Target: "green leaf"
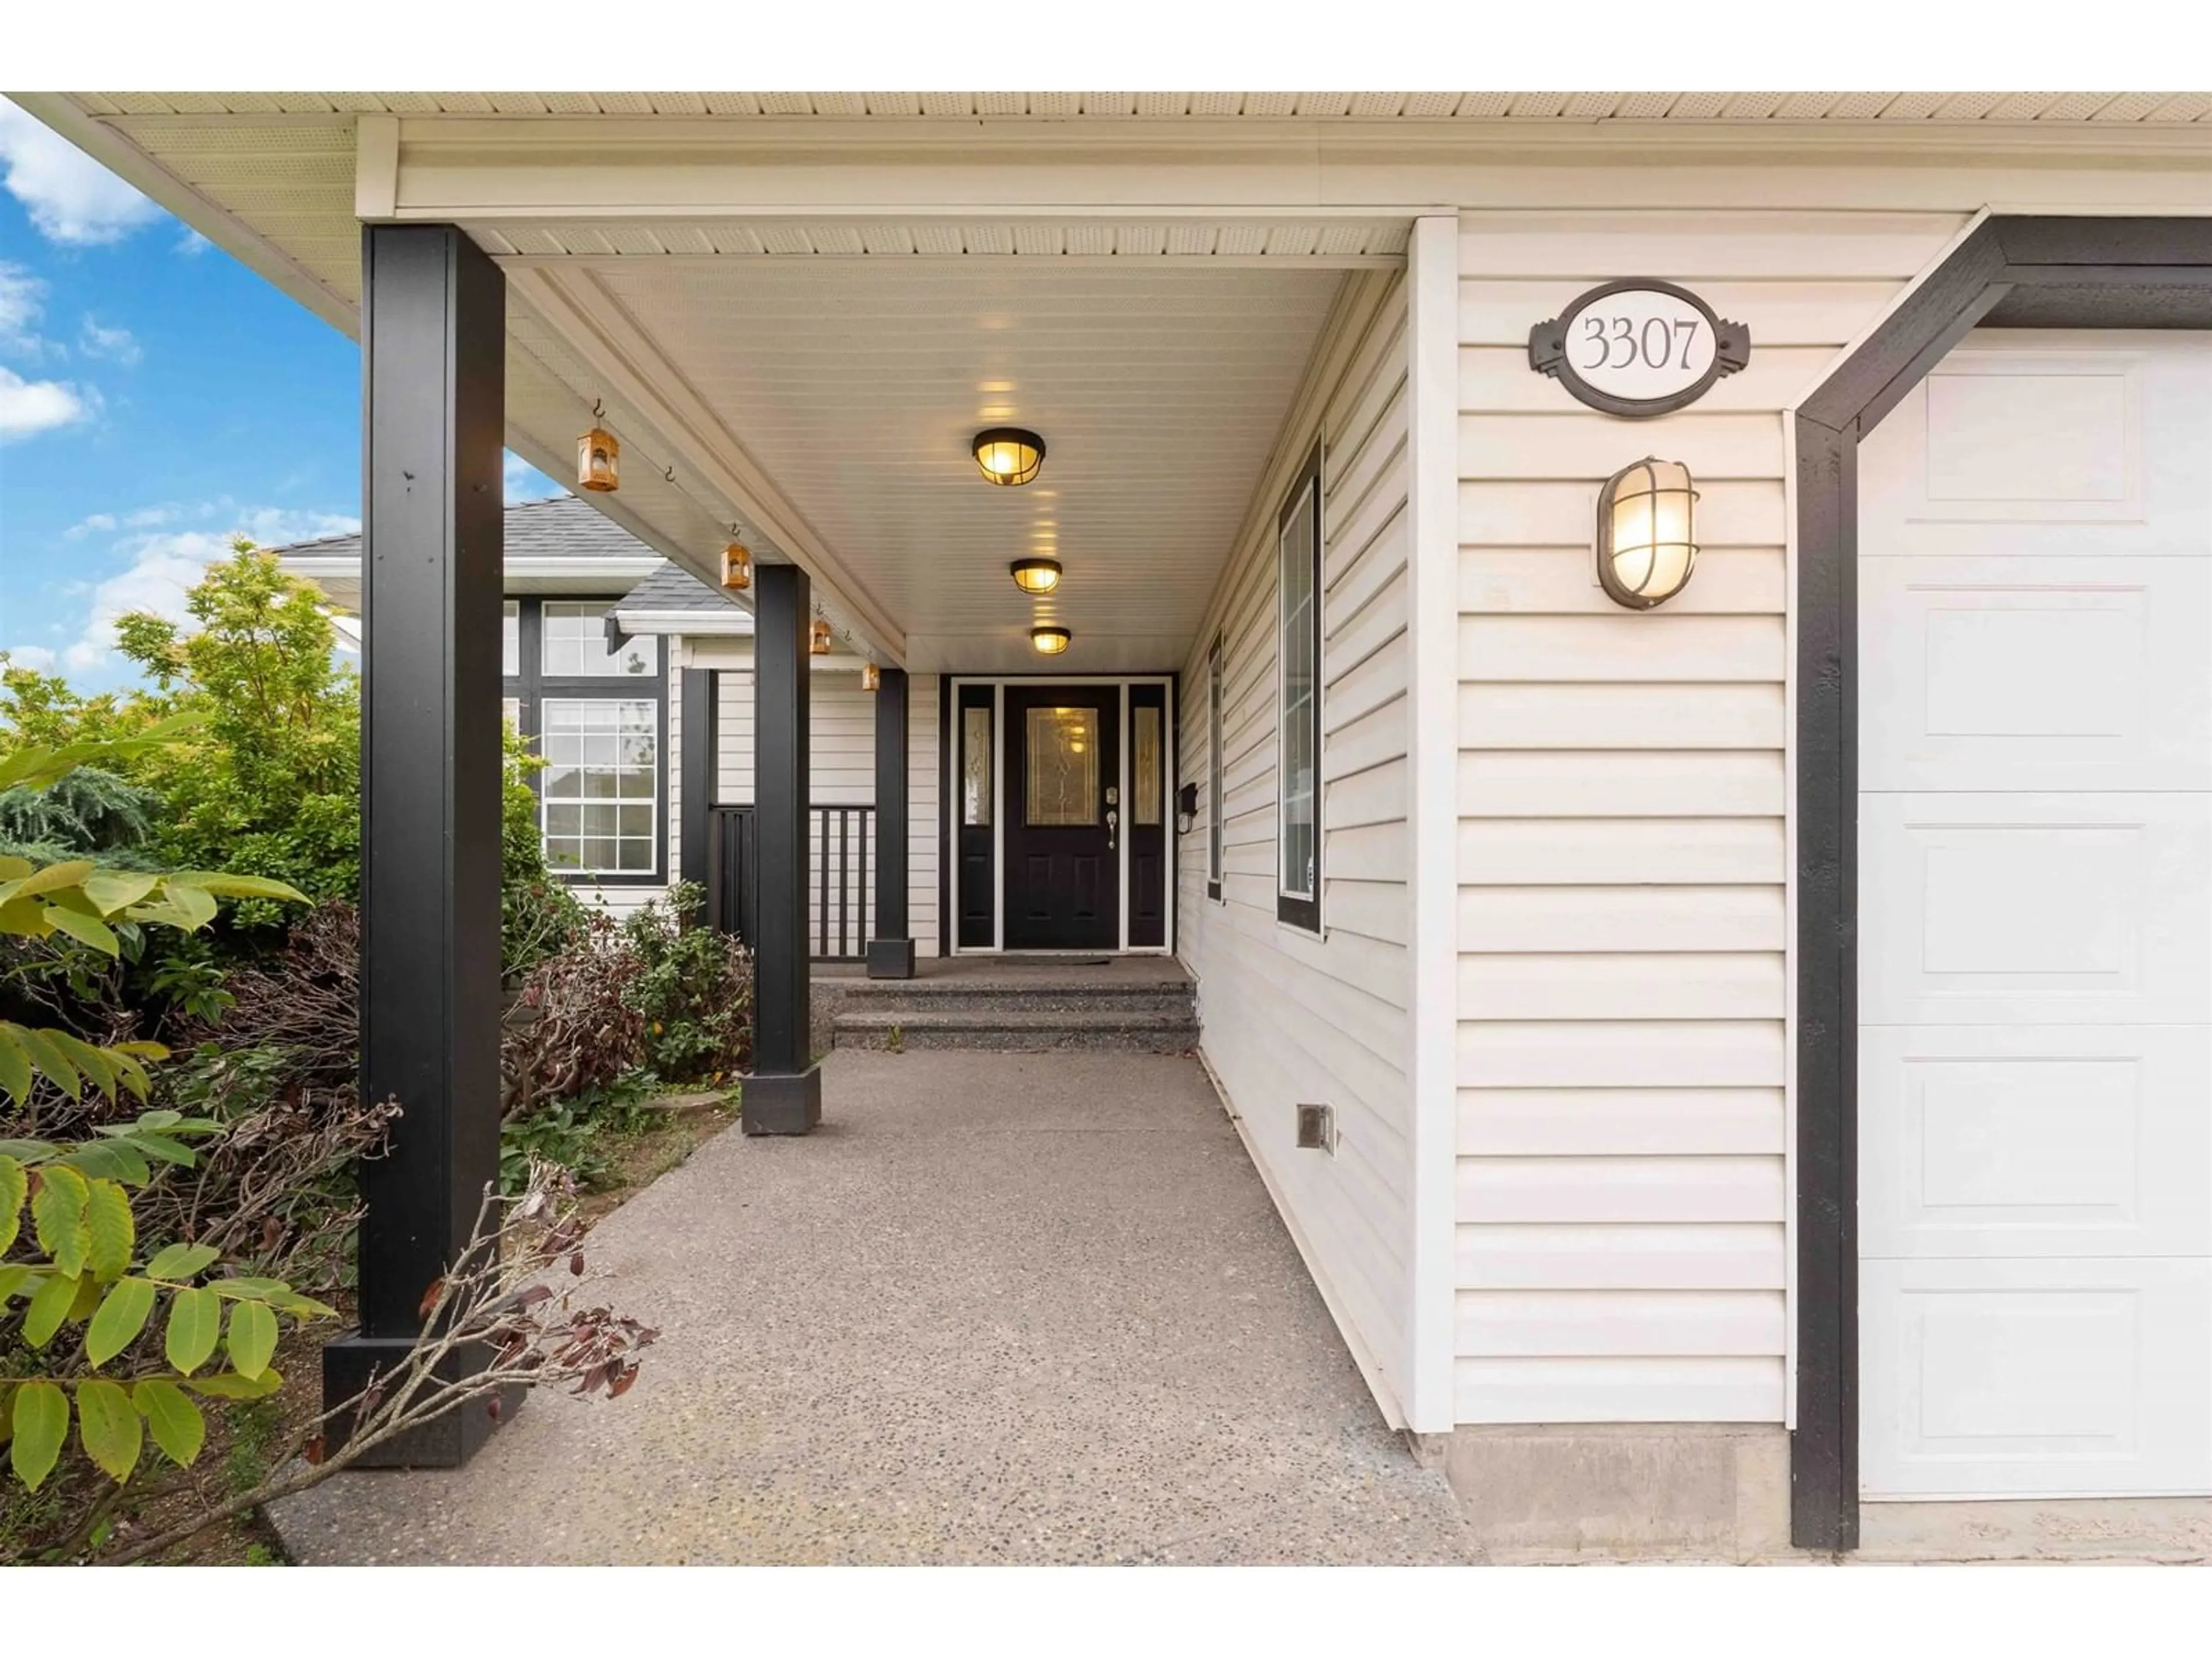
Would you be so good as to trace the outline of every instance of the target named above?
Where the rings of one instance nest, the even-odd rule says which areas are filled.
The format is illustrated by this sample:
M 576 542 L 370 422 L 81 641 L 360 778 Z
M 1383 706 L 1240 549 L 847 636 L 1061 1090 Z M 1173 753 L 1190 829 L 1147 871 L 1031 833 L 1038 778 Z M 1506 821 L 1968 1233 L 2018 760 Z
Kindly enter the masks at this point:
M 58 1149 L 52 1142 L 17 1138 L 0 1139 L 0 1154 L 15 1158 L 27 1164 L 41 1164 L 52 1158 Z
M 132 1186 L 143 1186 L 149 1180 L 151 1170 L 144 1156 L 130 1146 L 113 1140 L 87 1141 L 66 1153 L 56 1162 L 89 1177 L 100 1177 Z
M 204 1441 L 205 1424 L 200 1410 L 177 1384 L 162 1379 L 147 1379 L 136 1383 L 132 1392 L 134 1404 L 145 1418 L 155 1444 L 173 1462 L 182 1468 L 195 1462 Z
M 185 931 L 196 930 L 215 918 L 218 907 L 216 899 L 204 889 L 194 885 L 181 884 L 173 877 L 166 880 L 163 890 L 167 908 L 185 918 L 183 926 Z
M 28 860 L 15 855 L 0 854 L 0 880 L 15 880 L 30 873 L 34 867 Z
M 37 1243 L 61 1273 L 72 1278 L 83 1269 L 90 1240 L 84 1220 L 89 1190 L 83 1177 L 66 1167 L 53 1165 L 43 1169 L 32 1203 Z
M 186 1289 L 175 1292 L 165 1337 L 165 1353 L 170 1365 L 187 1376 L 212 1356 L 221 1335 L 222 1319 L 222 1304 L 213 1291 L 203 1289 Z
M 135 1121 L 135 1127 L 141 1130 L 155 1131 L 169 1128 L 185 1121 L 180 1112 L 167 1109 L 158 1109 L 142 1113 Z
M 0 1255 L 12 1246 L 20 1231 L 21 1210 L 27 1194 L 27 1176 L 20 1162 L 13 1157 L 0 1154 Z
M 250 1380 L 258 1377 L 267 1368 L 277 1342 L 278 1325 L 275 1313 L 259 1302 L 239 1302 L 232 1308 L 226 1346 L 235 1371 Z
M 46 918 L 54 928 L 112 957 L 119 955 L 119 944 L 114 933 L 103 921 L 58 904 L 49 905 Z
M 189 1148 L 166 1136 L 132 1133 L 118 1138 L 114 1144 L 127 1146 L 150 1158 L 189 1168 L 196 1162 L 196 1154 Z
M 82 1100 L 82 1085 L 76 1070 L 51 1040 L 51 1033 L 20 1025 L 12 1028 L 14 1036 L 25 1053 L 33 1068 L 68 1095 L 72 1101 Z
M 11 1023 L 0 1021 L 0 1091 L 20 1103 L 27 1099 L 32 1082 L 32 1069 L 29 1057 L 15 1034 L 17 1028 Z
M 200 890 L 221 897 L 254 897 L 308 902 L 307 896 L 285 882 L 258 877 L 231 873 L 193 871 L 176 872 L 167 878 L 169 889 L 173 894 L 179 887 Z
M 67 1436 L 70 1415 L 69 1398 L 63 1389 L 50 1382 L 38 1381 L 26 1382 L 15 1391 L 11 1414 L 14 1433 L 10 1450 L 11 1465 L 18 1479 L 31 1491 L 36 1492 L 54 1467 Z
M 98 1380 L 83 1382 L 76 1391 L 81 1444 L 94 1462 L 119 1484 L 127 1480 L 138 1461 L 143 1446 L 141 1419 L 125 1390 L 119 1383 Z
M 146 1276 L 155 1280 L 179 1282 L 188 1280 L 213 1262 L 220 1253 L 214 1248 L 205 1245 L 175 1243 L 164 1248 L 149 1261 L 144 1270 Z
M 88 1261 L 95 1276 L 104 1281 L 117 1279 L 128 1271 L 135 1248 L 135 1219 L 129 1198 L 113 1179 L 94 1178 L 88 1182 L 87 1225 L 89 1241 Z
M 43 1349 L 62 1326 L 77 1295 L 79 1282 L 76 1276 L 55 1274 L 46 1279 L 26 1308 L 22 1327 L 23 1339 L 34 1349 Z
M 112 1100 L 114 1096 L 116 1074 L 113 1062 L 101 1050 L 66 1032 L 50 1029 L 43 1033 L 65 1056 L 104 1096 Z
M 0 1309 L 27 1286 L 33 1286 L 43 1281 L 33 1269 L 25 1264 L 0 1264 Z
M 59 862 L 35 871 L 32 874 L 0 884 L 0 904 L 18 898 L 76 886 L 94 872 L 95 866 L 88 860 L 77 860 Z
M 219 1373 L 207 1377 L 190 1379 L 185 1385 L 195 1392 L 213 1397 L 234 1400 L 251 1400 L 263 1398 L 282 1388 L 283 1377 L 275 1369 L 264 1369 L 258 1376 L 249 1378 L 234 1373 Z
M 113 1285 L 92 1318 L 86 1336 L 86 1359 L 97 1368 L 128 1348 L 145 1328 L 157 1299 L 155 1286 L 145 1279 L 126 1278 Z
M 82 883 L 85 894 L 97 906 L 102 916 L 110 915 L 143 900 L 161 884 L 159 875 L 103 869 L 97 870 Z

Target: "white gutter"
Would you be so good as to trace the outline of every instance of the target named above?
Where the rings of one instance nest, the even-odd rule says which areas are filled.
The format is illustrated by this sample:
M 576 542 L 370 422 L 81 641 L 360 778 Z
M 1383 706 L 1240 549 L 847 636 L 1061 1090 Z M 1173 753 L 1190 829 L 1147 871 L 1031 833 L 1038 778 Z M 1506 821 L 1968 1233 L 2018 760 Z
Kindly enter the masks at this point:
M 752 614 L 735 608 L 721 611 L 617 609 L 614 612 L 617 625 L 626 635 L 750 635 L 755 632 Z

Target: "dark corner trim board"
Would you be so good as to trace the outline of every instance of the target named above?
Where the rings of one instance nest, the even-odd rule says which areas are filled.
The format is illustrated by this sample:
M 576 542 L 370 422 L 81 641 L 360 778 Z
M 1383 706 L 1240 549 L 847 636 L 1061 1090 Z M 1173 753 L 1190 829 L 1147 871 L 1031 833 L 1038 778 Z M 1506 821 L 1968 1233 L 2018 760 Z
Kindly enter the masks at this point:
M 2212 329 L 2212 219 L 2002 216 L 1987 218 L 1803 404 L 1795 416 L 1798 587 L 1796 763 L 1798 827 L 1796 1425 L 1791 1436 L 1792 1541 L 1802 1548 L 1847 1552 L 1859 1542 L 1856 1184 L 1856 452 L 1858 442 L 1974 326 Z

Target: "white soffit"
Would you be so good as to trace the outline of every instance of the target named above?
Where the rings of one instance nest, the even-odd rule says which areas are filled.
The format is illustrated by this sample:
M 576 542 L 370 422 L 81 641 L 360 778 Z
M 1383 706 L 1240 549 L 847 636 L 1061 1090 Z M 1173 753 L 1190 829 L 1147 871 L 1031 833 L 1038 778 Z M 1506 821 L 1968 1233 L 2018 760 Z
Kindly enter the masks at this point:
M 2212 115 L 2212 94 L 2164 92 L 517 92 L 81 93 L 70 94 L 98 116 L 386 113 L 403 116 L 686 118 L 951 119 L 1230 120 L 1594 122 L 1602 120 L 1892 122 L 2187 123 Z
M 1344 276 L 1336 271 L 1288 268 L 1056 267 L 883 260 L 701 263 L 640 259 L 569 274 L 563 285 L 587 314 L 617 313 L 672 365 L 730 440 L 770 478 L 849 577 L 905 633 L 909 667 L 1008 671 L 1036 665 L 1026 636 L 1032 620 L 1056 620 L 1075 630 L 1076 647 L 1053 665 L 1072 672 L 1159 669 L 1178 663 L 1198 624 Z M 975 430 L 999 423 L 1030 427 L 1044 435 L 1048 457 L 1036 484 L 1007 489 L 984 482 L 968 452 Z M 1033 552 L 1060 558 L 1068 574 L 1057 595 L 1032 603 L 1012 585 L 1007 563 Z

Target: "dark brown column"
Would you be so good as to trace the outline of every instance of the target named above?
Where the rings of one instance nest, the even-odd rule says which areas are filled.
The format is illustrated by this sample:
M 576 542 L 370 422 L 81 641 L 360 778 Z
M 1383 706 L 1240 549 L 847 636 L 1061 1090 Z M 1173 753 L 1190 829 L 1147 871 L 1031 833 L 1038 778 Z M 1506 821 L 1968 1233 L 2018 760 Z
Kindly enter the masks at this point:
M 757 567 L 755 693 L 756 845 L 757 854 L 754 1073 L 743 1086 L 741 1119 L 746 1134 L 805 1134 L 818 1124 L 821 1115 L 820 1079 L 810 1048 L 810 958 L 808 954 L 811 583 L 805 571 L 793 564 Z

